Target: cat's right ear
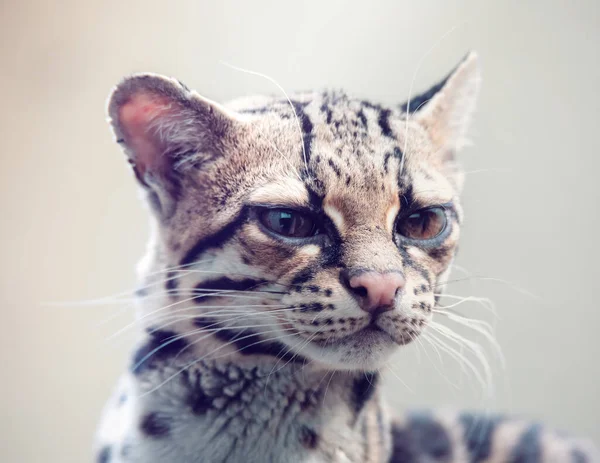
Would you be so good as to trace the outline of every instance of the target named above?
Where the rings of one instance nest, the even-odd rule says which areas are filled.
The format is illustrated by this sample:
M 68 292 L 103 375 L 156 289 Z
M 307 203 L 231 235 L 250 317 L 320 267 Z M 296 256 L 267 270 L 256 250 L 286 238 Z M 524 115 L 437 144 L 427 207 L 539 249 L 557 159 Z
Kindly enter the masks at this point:
M 406 103 L 401 107 L 405 112 L 409 112 L 426 129 L 437 148 L 443 155 L 445 160 L 452 159 L 457 151 L 466 143 L 466 136 L 474 110 L 480 86 L 481 79 L 479 62 L 476 53 L 472 52 L 466 56 L 444 80 L 426 92 L 412 99 L 410 103 Z
M 200 96 L 176 80 L 153 74 L 140 74 L 124 79 L 113 91 L 109 99 L 108 108 L 109 121 L 118 142 L 123 148 L 138 180 L 148 191 L 153 206 L 161 215 L 166 216 L 173 212 L 178 193 L 179 182 L 187 169 L 196 168 L 222 154 L 234 136 L 237 121 L 219 105 Z

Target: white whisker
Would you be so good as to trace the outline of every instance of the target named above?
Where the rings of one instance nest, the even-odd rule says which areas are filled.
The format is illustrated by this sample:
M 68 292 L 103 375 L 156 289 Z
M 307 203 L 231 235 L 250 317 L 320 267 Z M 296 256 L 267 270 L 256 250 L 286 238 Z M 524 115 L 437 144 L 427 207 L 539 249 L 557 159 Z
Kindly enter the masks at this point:
M 168 377 L 160 383 L 151 389 L 143 393 L 139 397 L 141 398 L 157 390 L 165 384 L 193 366 L 210 356 L 211 356 L 216 352 L 231 345 L 231 343 L 227 343 L 220 346 L 209 353 L 185 365 L 184 367 Z M 261 335 L 267 334 L 275 332 L 279 333 L 289 331 L 294 331 L 293 333 L 286 335 L 269 338 L 261 340 L 244 347 L 243 349 L 239 349 L 238 352 L 242 350 L 264 342 L 271 342 L 295 334 L 295 330 L 291 329 L 279 329 L 277 330 L 273 330 L 262 332 Z M 245 336 L 235 340 L 240 341 L 257 335 L 254 332 L 253 334 Z M 220 358 L 221 356 L 211 357 L 211 360 Z
M 392 367 L 389 361 L 384 364 L 384 366 L 388 368 L 389 370 L 404 387 L 410 392 L 414 394 L 414 390 L 407 385 L 400 377 Z
M 457 353 L 458 358 L 461 358 L 465 365 L 467 365 L 476 376 L 477 379 L 487 392 L 491 394 L 493 392 L 492 385 L 492 375 L 489 363 L 485 356 L 482 348 L 477 344 L 467 339 L 443 325 L 431 321 L 429 327 L 447 339 L 457 344 L 457 345 L 466 347 L 475 357 L 483 368 L 484 370 L 484 375 L 483 377 L 470 361 L 463 354 Z M 437 340 L 441 344 L 450 349 L 452 349 L 442 341 L 432 336 L 432 338 Z
M 235 70 L 257 76 L 261 77 L 269 81 L 275 85 L 284 95 L 287 100 L 294 115 L 300 137 L 302 150 L 303 154 L 304 163 L 307 170 L 308 170 L 308 160 L 304 145 L 304 138 L 303 133 L 299 119 L 295 108 L 290 98 L 281 85 L 271 77 L 266 75 L 259 72 L 249 70 L 239 67 L 230 64 L 225 62 L 221 61 L 221 63 Z
M 408 126 L 410 118 L 410 106 L 413 89 L 418 73 L 424 61 L 444 39 L 460 26 L 463 24 L 457 24 L 441 36 L 426 52 L 420 59 L 417 64 L 417 66 L 413 74 L 408 94 L 406 113 L 404 149 L 403 150 L 404 154 L 402 157 L 400 166 L 398 176 L 402 174 L 407 153 L 408 141 Z
M 501 347 L 493 334 L 493 327 L 487 322 L 466 317 L 450 312 L 439 311 L 434 309 L 435 312 L 445 316 L 452 321 L 471 329 L 485 337 L 485 339 L 489 342 L 500 361 L 503 369 L 506 369 L 506 362 Z

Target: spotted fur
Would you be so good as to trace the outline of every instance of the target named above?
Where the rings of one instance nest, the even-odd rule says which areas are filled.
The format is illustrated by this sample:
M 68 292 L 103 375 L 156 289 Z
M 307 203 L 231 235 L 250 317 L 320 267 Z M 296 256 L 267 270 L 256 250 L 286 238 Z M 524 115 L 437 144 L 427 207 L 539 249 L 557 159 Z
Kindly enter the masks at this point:
M 149 74 L 133 76 L 120 83 L 111 96 L 108 112 L 117 140 L 122 146 L 152 210 L 153 231 L 148 254 L 140 266 L 139 315 L 140 341 L 106 411 L 98 435 L 97 462 L 514 462 L 593 461 L 586 445 L 518 419 L 449 412 L 412 413 L 393 421 L 379 391 L 380 370 L 392 353 L 427 329 L 456 251 L 462 217 L 459 196 L 463 179 L 454 157 L 463 144 L 480 83 L 476 56 L 470 53 L 446 79 L 408 104 L 387 107 L 334 91 L 299 94 L 291 97 L 254 97 L 223 106 L 201 97 L 176 80 Z M 262 225 L 259 212 L 267 206 L 301 210 L 317 218 L 321 233 L 305 239 L 283 238 Z M 363 311 L 366 294 L 350 282 L 365 272 L 400 275 L 403 283 L 395 292 L 393 305 L 380 313 Z M 447 225 L 434 241 L 416 242 L 399 235 L 397 222 L 415 212 L 431 206 L 442 206 Z

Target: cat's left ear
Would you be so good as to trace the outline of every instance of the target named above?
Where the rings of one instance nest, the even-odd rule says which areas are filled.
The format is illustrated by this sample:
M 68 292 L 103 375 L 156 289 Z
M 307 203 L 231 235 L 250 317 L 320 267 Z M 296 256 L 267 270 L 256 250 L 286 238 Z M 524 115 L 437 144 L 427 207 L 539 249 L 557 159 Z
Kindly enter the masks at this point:
M 234 142 L 239 122 L 221 106 L 191 91 L 177 80 L 154 74 L 138 74 L 125 79 L 114 89 L 109 99 L 108 108 L 109 119 L 117 140 L 124 150 L 139 182 L 147 190 L 149 199 L 155 211 L 165 217 L 172 213 L 180 190 L 179 186 L 191 167 L 197 167 L 225 154 Z
M 470 52 L 457 66 L 446 79 L 404 105 L 403 109 L 413 114 L 413 118 L 419 122 L 427 131 L 436 148 L 443 152 L 446 159 L 451 158 L 460 148 L 466 144 L 466 136 L 475 107 L 481 80 L 480 69 L 476 53 Z

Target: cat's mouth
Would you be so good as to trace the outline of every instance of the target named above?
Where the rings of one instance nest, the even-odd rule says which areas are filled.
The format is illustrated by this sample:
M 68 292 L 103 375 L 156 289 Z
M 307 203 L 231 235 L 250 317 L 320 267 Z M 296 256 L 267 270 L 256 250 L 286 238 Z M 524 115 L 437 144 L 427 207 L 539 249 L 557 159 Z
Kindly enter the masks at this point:
M 364 328 L 360 330 L 359 330 L 357 334 L 364 333 L 365 335 L 369 335 L 369 333 L 383 333 L 389 336 L 390 336 L 385 330 L 380 327 L 374 322 L 372 321 L 369 325 Z
M 365 326 L 342 336 L 334 338 L 330 337 L 324 339 L 312 340 L 313 343 L 325 348 L 330 347 L 348 345 L 358 348 L 363 347 L 369 348 L 377 346 L 401 346 L 409 343 L 420 333 L 410 328 L 400 327 L 381 317 L 374 316 Z
M 303 353 L 307 354 L 312 359 L 336 368 L 345 369 L 377 368 L 383 364 L 399 347 L 409 343 L 419 336 L 427 320 L 401 311 L 389 312 L 372 315 L 368 317 L 344 319 L 345 323 L 342 328 L 334 323 L 326 324 L 322 332 L 315 330 L 300 330 L 299 337 L 305 341 L 294 342 L 296 346 L 301 344 Z M 284 327 L 295 330 L 299 327 L 290 324 Z M 290 347 L 295 349 L 293 342 Z
M 354 339 L 358 339 L 362 337 L 365 337 L 370 339 L 374 337 L 379 336 L 386 338 L 393 342 L 392 336 L 383 329 L 372 322 L 366 326 L 350 334 L 345 335 L 344 337 L 333 339 L 330 338 L 318 340 L 313 340 L 312 342 L 318 345 L 323 346 L 336 345 L 341 341 L 345 341 L 351 338 Z
M 375 323 L 371 323 L 366 327 L 348 336 L 350 342 L 352 342 L 354 346 L 359 347 L 366 347 L 364 348 L 386 345 L 395 345 L 397 343 L 393 336 Z
M 351 333 L 335 339 L 326 339 L 312 341 L 323 347 L 344 344 L 351 344 L 360 347 L 361 345 L 370 346 L 376 344 L 404 344 L 404 342 L 398 342 L 399 337 L 385 329 L 385 326 L 380 326 L 376 317 L 373 317 L 367 325 Z
M 376 323 L 368 323 L 365 327 L 335 339 L 314 340 L 310 343 L 313 347 L 306 346 L 306 353 L 313 353 L 312 358 L 335 368 L 355 370 L 379 368 L 399 346 L 394 336 Z

